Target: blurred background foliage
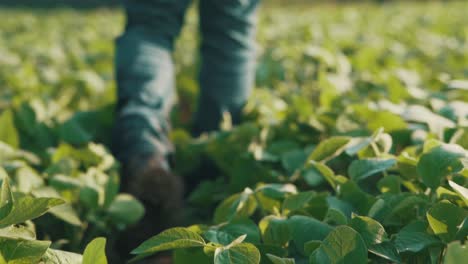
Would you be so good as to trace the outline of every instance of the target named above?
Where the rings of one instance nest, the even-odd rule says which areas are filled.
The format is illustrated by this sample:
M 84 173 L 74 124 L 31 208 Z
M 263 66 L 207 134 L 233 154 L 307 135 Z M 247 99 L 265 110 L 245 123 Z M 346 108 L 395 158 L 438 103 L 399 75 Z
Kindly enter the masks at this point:
M 124 1 L 120 0 L 0 0 L 0 7 L 29 7 L 39 8 L 62 7 L 86 8 L 107 7 L 112 7 L 118 6 Z M 410 2 L 407 0 L 263 0 L 264 3 L 271 4 L 283 4 L 287 5 L 302 4 L 324 4 L 322 3 L 333 4 L 360 2 L 378 3 L 395 2 L 399 1 L 402 2 Z M 434 2 L 434 0 L 409 0 L 416 2 Z M 448 2 L 452 0 L 443 0 L 443 2 Z

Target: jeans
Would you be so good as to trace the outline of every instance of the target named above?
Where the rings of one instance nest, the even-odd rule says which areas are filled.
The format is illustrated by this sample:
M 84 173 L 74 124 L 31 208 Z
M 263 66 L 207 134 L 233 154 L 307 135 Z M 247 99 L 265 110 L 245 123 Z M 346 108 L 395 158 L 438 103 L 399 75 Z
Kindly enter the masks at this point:
M 116 40 L 116 73 L 118 93 L 117 112 L 113 135 L 113 151 L 119 160 L 124 161 L 136 154 L 152 154 L 169 155 L 174 150 L 167 136 L 170 129 L 169 114 L 175 98 L 175 80 L 172 56 L 174 41 L 180 32 L 187 8 L 190 4 L 190 0 L 124 0 L 127 17 L 127 22 L 124 34 Z M 201 64 L 199 72 L 200 91 L 198 108 L 194 118 L 194 134 L 217 129 L 222 118 L 223 112 L 228 111 L 231 115 L 234 123 L 239 122 L 241 110 L 247 99 L 253 86 L 255 71 L 255 47 L 256 12 L 259 0 L 199 0 L 200 29 L 202 37 L 201 46 Z

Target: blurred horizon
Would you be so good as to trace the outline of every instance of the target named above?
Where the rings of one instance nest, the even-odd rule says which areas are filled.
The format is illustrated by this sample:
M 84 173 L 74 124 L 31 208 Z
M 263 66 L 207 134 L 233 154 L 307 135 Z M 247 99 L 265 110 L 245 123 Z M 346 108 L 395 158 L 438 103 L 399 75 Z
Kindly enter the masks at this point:
M 124 0 L 0 0 L 0 8 L 60 8 L 64 7 L 77 8 L 90 8 L 113 7 L 119 7 Z M 362 3 L 379 3 L 402 2 L 455 2 L 460 0 L 263 0 L 263 4 L 286 4 L 290 5 L 301 4 L 339 4 Z

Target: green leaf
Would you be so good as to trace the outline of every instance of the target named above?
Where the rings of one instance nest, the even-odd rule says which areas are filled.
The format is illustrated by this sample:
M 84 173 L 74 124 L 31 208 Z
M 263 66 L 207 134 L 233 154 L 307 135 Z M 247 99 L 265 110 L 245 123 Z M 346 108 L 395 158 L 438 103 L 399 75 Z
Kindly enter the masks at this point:
M 19 148 L 19 139 L 18 132 L 15 126 L 13 112 L 10 110 L 5 110 L 0 116 L 0 141 L 2 141 L 15 148 Z
M 304 163 L 307 159 L 307 154 L 301 149 L 297 149 L 295 150 L 289 151 L 283 154 L 281 157 L 282 164 L 284 168 L 285 168 L 287 172 L 292 173 L 296 170 L 301 168 L 304 164 Z
M 395 246 L 391 242 L 387 241 L 382 243 L 372 245 L 368 248 L 369 252 L 370 252 L 378 256 L 387 260 L 392 261 L 392 263 L 398 263 L 398 264 L 402 262 L 401 258 Z
M 459 240 L 466 240 L 468 237 L 468 217 L 466 217 L 463 222 L 458 228 L 457 234 L 456 235 L 456 239 Z
M 108 178 L 106 183 L 105 186 L 105 192 L 104 190 L 105 195 L 104 199 L 104 203 L 103 207 L 108 208 L 113 201 L 114 201 L 118 194 L 119 193 L 120 179 L 119 175 L 116 173 L 112 173 L 112 172 L 108 174 Z
M 185 228 L 173 228 L 165 231 L 147 240 L 130 253 L 139 255 L 144 254 L 150 254 L 155 253 L 161 251 L 175 249 L 179 248 L 202 247 L 206 244 L 202 237 L 198 234 Z
M 297 192 L 297 187 L 292 184 L 266 184 L 265 185 L 261 185 L 261 186 L 256 188 L 256 191 L 263 193 L 266 197 L 268 197 L 276 199 L 282 199 L 291 194 L 296 194 Z
M 398 252 L 419 252 L 431 246 L 438 245 L 442 243 L 434 236 L 427 233 L 427 224 L 421 221 L 417 221 L 412 223 L 400 230 L 399 234 L 396 234 L 394 242 Z
M 253 192 L 250 188 L 246 188 L 243 193 L 233 195 L 224 200 L 216 209 L 214 213 L 214 222 L 219 223 L 226 222 L 238 218 L 248 217 L 254 213 L 257 207 L 257 202 L 253 196 Z
M 456 264 L 465 263 L 468 258 L 468 248 L 467 244 L 463 245 L 458 241 L 454 241 L 454 242 L 448 244 L 446 254 L 445 252 L 444 260 L 443 264 Z
M 14 239 L 32 240 L 36 239 L 36 235 L 35 232 L 34 227 L 28 226 L 24 226 L 20 225 L 16 226 L 12 225 L 5 228 L 0 229 L 0 237 L 6 237 Z
M 14 179 L 16 184 L 16 191 L 22 192 L 25 193 L 29 193 L 34 189 L 38 188 L 44 185 L 44 181 L 43 179 L 35 170 L 28 166 L 23 166 L 17 170 L 16 171 Z
M 434 205 L 427 213 L 427 218 L 430 226 L 434 233 L 440 237 L 444 242 L 448 243 L 454 240 L 458 231 L 458 228 L 463 222 L 468 215 L 468 211 L 453 204 L 449 202 L 443 201 Z
M 60 219 L 72 225 L 81 227 L 82 223 L 74 208 L 69 204 L 63 204 L 54 207 L 49 210 L 50 213 Z M 33 191 L 33 195 L 36 197 L 47 197 L 60 198 L 60 194 L 56 190 L 51 187 L 42 187 Z
M 76 145 L 84 144 L 92 140 L 93 136 L 84 128 L 83 127 L 78 121 L 76 118 L 71 118 L 71 119 L 62 124 L 59 128 L 59 132 L 60 138 L 64 140 L 65 142 Z
M 378 222 L 370 217 L 354 215 L 349 225 L 360 234 L 362 238 L 368 247 L 374 244 L 379 244 L 387 239 L 387 235 L 383 226 Z
M 83 258 L 81 255 L 74 253 L 59 250 L 51 249 L 49 248 L 46 252 L 46 254 L 42 257 L 42 261 L 46 264 L 83 264 Z
M 458 194 L 463 200 L 468 207 L 468 189 L 452 181 L 449 181 L 449 184 L 455 192 L 459 193 Z
M 246 235 L 246 242 L 254 243 L 260 243 L 260 231 L 256 224 L 251 220 L 247 218 L 243 219 L 234 220 L 228 223 L 219 225 L 212 228 L 206 231 L 203 236 L 211 242 L 223 245 L 227 245 L 233 242 L 234 240 L 243 235 Z
M 381 195 L 379 200 L 372 206 L 368 213 L 369 216 L 374 219 L 385 224 L 393 224 L 393 225 L 397 224 L 404 225 L 417 218 L 418 208 L 424 208 L 429 202 L 428 197 L 424 195 L 420 195 L 409 193 L 400 193 L 398 194 L 385 194 Z
M 99 206 L 99 187 L 94 185 L 88 185 L 80 189 L 79 196 L 80 202 L 88 208 L 96 210 Z
M 428 152 L 422 155 L 418 163 L 417 168 L 418 172 L 422 179 L 425 185 L 435 190 L 440 186 L 442 180 L 447 176 L 453 173 L 461 171 L 464 167 L 460 159 L 466 155 L 464 149 L 457 145 L 449 144 L 445 144 L 433 148 Z
M 364 179 L 368 177 L 384 171 L 396 164 L 396 160 L 394 159 L 368 158 L 370 159 L 354 160 L 348 169 L 348 173 L 351 179 L 355 181 L 359 181 Z
M 378 187 L 380 192 L 383 193 L 400 193 L 401 191 L 400 187 L 401 183 L 401 181 L 400 177 L 392 175 L 388 175 L 384 177 L 377 183 L 377 187 Z
M 241 237 L 237 240 L 236 240 L 229 245 L 225 247 L 220 247 L 216 249 L 214 257 L 214 264 L 259 264 L 261 256 L 259 250 L 253 245 L 249 243 L 241 243 L 244 237 Z
M 144 206 L 136 199 L 132 196 L 128 194 L 119 194 L 111 204 L 108 209 L 109 216 L 111 217 L 113 221 L 126 225 L 134 224 L 140 220 L 143 216 L 145 212 Z
M 271 264 L 271 262 L 268 257 L 267 254 L 269 254 L 280 257 L 286 258 L 288 254 L 288 252 L 286 248 L 278 246 L 265 244 L 255 244 L 255 245 L 260 252 L 261 256 L 261 260 L 260 263 L 263 264 Z
M 282 209 L 283 213 L 287 215 L 292 212 L 299 210 L 305 207 L 316 195 L 316 193 L 312 191 L 308 191 L 310 192 L 301 192 L 294 195 L 288 196 L 284 201 L 282 205 Z
M 373 137 L 360 137 L 358 138 L 352 138 L 351 142 L 347 145 L 346 149 L 346 153 L 351 156 L 356 154 L 363 149 L 364 149 L 370 145 L 371 143 L 375 141 L 375 138 Z
M 328 224 L 336 226 L 337 225 L 345 225 L 348 223 L 348 219 L 347 218 L 342 211 L 333 208 L 329 208 L 325 217 L 323 221 L 324 222 Z
M 52 242 L 45 241 L 29 240 L 15 239 L 0 237 L 0 254 L 4 259 L 7 263 L 18 264 L 22 264 L 37 263 L 44 254 L 49 247 Z
M 82 264 L 107 264 L 107 258 L 105 253 L 106 239 L 104 238 L 96 238 L 87 245 L 83 254 L 83 260 Z
M 454 122 L 446 118 L 436 114 L 427 108 L 423 106 L 419 105 L 412 105 L 407 108 L 403 114 L 403 118 L 408 121 L 411 121 L 425 123 L 429 126 L 430 131 L 438 135 L 441 134 L 444 129 L 453 127 L 455 126 Z
M 347 137 L 333 137 L 321 142 L 313 151 L 308 158 L 308 160 L 321 161 L 329 160 L 341 154 L 346 148 L 346 147 L 351 140 L 351 138 Z
M 289 228 L 291 231 L 291 236 L 299 252 L 305 256 L 304 245 L 308 242 L 312 240 L 322 240 L 334 229 L 326 224 L 320 221 L 310 217 L 302 216 L 296 215 L 298 216 L 292 216 L 289 220 Z
M 347 226 L 339 226 L 330 233 L 325 239 L 320 246 L 310 257 L 310 263 L 324 264 L 329 263 L 367 263 L 367 248 L 359 233 Z
M 305 254 L 310 256 L 315 250 L 319 248 L 322 243 L 322 241 L 315 240 L 311 240 L 306 243 L 305 242 L 304 249 Z
M 336 182 L 335 175 L 332 169 L 331 169 L 326 165 L 322 163 L 311 160 L 307 165 L 306 169 L 303 173 L 302 175 L 305 181 L 311 186 L 315 186 L 325 180 L 329 183 L 332 188 L 336 189 Z
M 17 199 L 14 203 L 13 209 L 7 216 L 0 220 L 0 229 L 10 225 L 22 223 L 29 220 L 39 217 L 45 213 L 51 208 L 65 203 L 63 200 L 55 198 L 34 198 L 30 196 L 22 196 Z
M 278 257 L 274 255 L 270 254 L 267 254 L 267 256 L 273 264 L 295 264 L 295 260 L 291 258 L 284 258 Z
M 289 225 L 287 219 L 277 216 L 270 215 L 265 217 L 259 222 L 259 227 L 262 235 L 263 243 L 269 244 L 283 246 L 291 239 L 291 233 Z
M 0 221 L 8 215 L 9 215 L 13 208 L 13 204 L 14 202 L 12 193 L 10 189 L 9 181 L 8 177 L 4 179 L 3 179 L 1 188 L 0 193 Z
M 338 187 L 338 193 L 340 199 L 345 201 L 352 205 L 357 211 L 358 213 L 363 215 L 367 213 L 376 200 L 376 198 L 372 196 L 361 190 L 359 186 L 353 181 L 347 181 L 346 183 L 342 184 Z
M 401 130 L 406 128 L 407 127 L 407 123 L 400 116 L 387 111 L 377 111 L 379 112 L 373 112 L 369 119 L 368 126 L 369 130 L 375 130 L 381 127 L 383 127 L 385 131 L 390 132 L 397 130 Z
M 407 152 L 402 152 L 398 157 L 398 168 L 401 175 L 403 179 L 410 180 L 417 179 L 418 177 L 417 165 L 418 161 L 415 157 L 410 156 Z
M 281 209 L 281 199 L 276 199 L 265 196 L 262 192 L 256 192 L 254 198 L 256 200 L 257 204 L 261 205 L 261 212 L 263 215 L 272 214 L 276 214 L 279 210 L 280 207 Z
M 174 250 L 173 259 L 173 263 L 176 264 L 194 263 L 199 264 L 212 264 L 213 262 L 213 255 L 214 253 L 210 256 L 204 253 L 204 251 L 199 248 L 186 248 L 182 249 L 176 249 Z

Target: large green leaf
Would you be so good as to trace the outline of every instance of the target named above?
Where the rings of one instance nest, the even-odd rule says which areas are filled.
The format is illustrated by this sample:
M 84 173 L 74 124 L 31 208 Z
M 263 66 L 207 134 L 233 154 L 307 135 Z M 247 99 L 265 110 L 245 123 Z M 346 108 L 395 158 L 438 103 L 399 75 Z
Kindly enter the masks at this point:
M 457 241 L 455 241 L 447 245 L 447 250 L 444 257 L 444 264 L 456 264 L 465 263 L 468 258 L 468 247 L 466 244 L 464 245 Z
M 205 245 L 205 242 L 201 236 L 195 232 L 190 230 L 186 228 L 173 228 L 165 231 L 151 238 L 144 242 L 130 253 L 135 254 L 148 254 L 155 253 L 161 251 L 175 249 L 179 248 L 202 247 Z
M 461 171 L 464 167 L 460 159 L 466 156 L 466 153 L 464 149 L 457 145 L 449 144 L 445 144 L 433 148 L 428 152 L 422 155 L 418 163 L 417 168 L 419 174 L 422 178 L 423 182 L 430 188 L 435 189 L 440 186 L 442 180 L 447 176 L 453 173 Z
M 65 203 L 63 200 L 55 198 L 36 198 L 29 196 L 22 196 L 15 200 L 13 208 L 11 212 L 7 216 L 0 220 L 0 228 L 2 228 L 10 225 L 22 223 L 29 220 L 39 217 L 45 213 L 51 208 Z
M 96 238 L 87 245 L 83 254 L 83 260 L 82 264 L 107 264 L 107 258 L 105 253 L 106 239 L 104 238 Z
M 380 223 L 373 219 L 369 217 L 364 216 L 360 216 L 354 215 L 349 225 L 360 234 L 366 244 L 367 248 L 374 244 L 379 244 L 387 239 L 387 235 L 384 228 Z
M 44 254 L 49 247 L 52 242 L 45 241 L 29 240 L 15 239 L 0 237 L 0 254 L 8 264 L 26 264 L 37 263 Z
M 396 160 L 394 159 L 369 158 L 367 159 L 357 160 L 353 161 L 348 169 L 348 173 L 351 179 L 355 181 L 359 181 L 365 179 L 370 176 L 384 171 L 396 164 Z
M 270 215 L 263 218 L 259 223 L 259 227 L 261 231 L 263 241 L 265 244 L 269 244 L 282 246 L 286 244 L 291 238 L 291 233 L 287 218 Z
M 451 203 L 446 201 L 442 201 L 434 205 L 427 213 L 427 218 L 430 226 L 436 235 L 438 235 L 444 242 L 448 243 L 455 239 L 459 227 L 463 222 L 468 215 L 468 211 Z
M 289 220 L 289 228 L 291 231 L 291 237 L 295 244 L 297 248 L 301 254 L 305 255 L 304 249 L 304 245 L 309 241 L 314 240 L 322 240 L 333 230 L 332 227 L 316 219 L 310 217 L 302 216 L 296 215 L 298 216 L 292 216 Z
M 0 229 L 0 237 L 5 237 L 15 239 L 33 240 L 36 239 L 36 234 L 34 228 L 34 226 L 30 225 L 31 226 L 16 225 L 12 225 L 5 228 Z
M 331 263 L 335 264 L 356 263 L 367 263 L 367 248 L 361 236 L 353 229 L 347 226 L 339 226 L 330 233 L 321 244 L 313 253 L 310 257 L 310 263 L 324 264 Z
M 259 251 L 253 244 L 247 243 L 241 243 L 245 237 L 240 237 L 229 245 L 224 247 L 220 247 L 216 249 L 214 256 L 214 264 L 259 264 L 261 256 Z
M 394 242 L 396 247 L 399 252 L 419 252 L 431 246 L 441 244 L 441 241 L 434 236 L 427 233 L 427 223 L 420 221 L 416 221 L 406 226 L 402 229 L 396 234 Z
M 351 140 L 351 138 L 347 137 L 333 137 L 321 142 L 314 150 L 310 155 L 307 160 L 321 161 L 328 160 L 339 155 L 340 154 L 346 149 L 346 147 Z
M 387 111 L 378 111 L 380 112 L 375 112 L 370 116 L 369 117 L 368 128 L 371 130 L 375 130 L 381 127 L 382 127 L 388 132 L 392 132 L 392 131 L 405 129 L 407 127 L 407 123 L 400 116 Z
M 42 261 L 46 264 L 83 264 L 83 258 L 81 255 L 74 253 L 58 250 L 51 249 L 49 248 L 46 252 L 46 254 L 42 257 Z

